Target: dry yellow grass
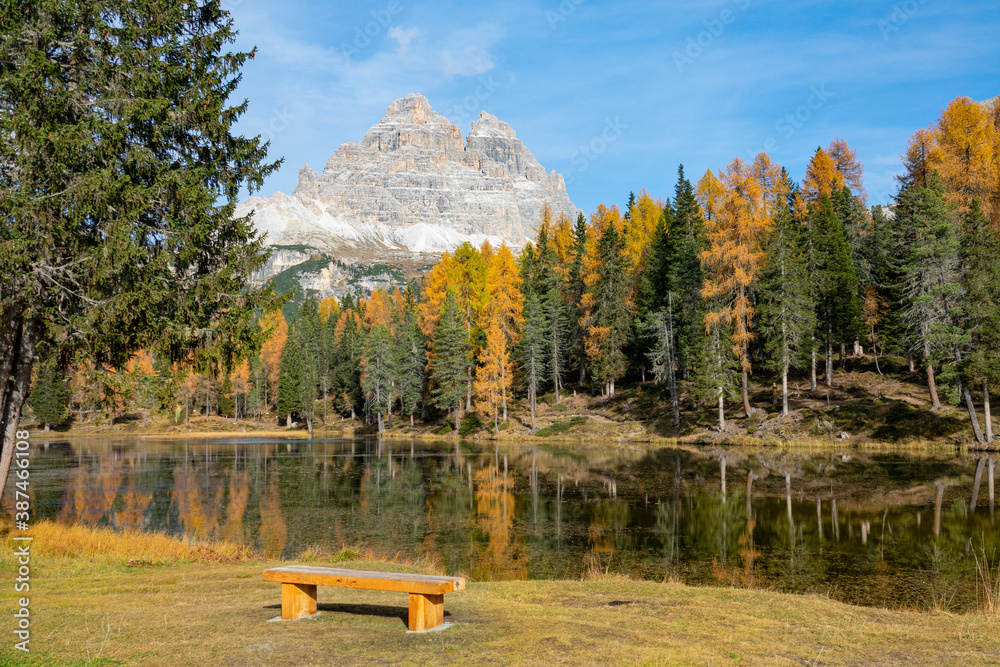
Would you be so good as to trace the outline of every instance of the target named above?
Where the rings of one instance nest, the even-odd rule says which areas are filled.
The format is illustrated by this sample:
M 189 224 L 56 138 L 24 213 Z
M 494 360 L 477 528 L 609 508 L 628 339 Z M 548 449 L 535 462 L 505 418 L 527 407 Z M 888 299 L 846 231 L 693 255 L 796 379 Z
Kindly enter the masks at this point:
M 217 541 L 206 543 L 186 540 L 160 533 L 133 530 L 117 531 L 111 528 L 61 524 L 51 521 L 41 521 L 32 525 L 29 531 L 17 534 L 33 537 L 32 554 L 39 558 L 68 558 L 85 557 L 109 562 L 129 564 L 162 564 L 187 561 L 194 562 L 240 562 L 257 557 L 251 550 L 235 542 Z M 0 537 L 6 538 L 10 527 L 9 522 L 0 527 Z
M 466 591 L 446 596 L 446 619 L 457 624 L 443 633 L 409 635 L 405 633 L 406 597 L 397 593 L 321 588 L 318 619 L 268 624 L 279 613 L 280 587 L 260 580 L 262 570 L 279 563 L 245 560 L 253 556 L 229 546 L 193 544 L 163 535 L 115 534 L 106 529 L 76 528 L 42 522 L 32 531 L 32 654 L 15 653 L 10 642 L 0 643 L 0 664 L 258 665 L 281 664 L 580 664 L 943 665 L 1000 665 L 1000 617 L 907 612 L 855 607 L 819 597 L 630 580 L 595 569 L 586 581 L 532 581 L 471 583 Z M 363 549 L 331 552 L 313 548 L 302 555 L 310 561 L 364 569 L 414 571 L 413 565 L 353 560 L 367 556 Z M 13 571 L 12 539 L 0 539 L 0 571 Z M 12 586 L 0 588 L 0 604 L 13 609 L 17 595 Z

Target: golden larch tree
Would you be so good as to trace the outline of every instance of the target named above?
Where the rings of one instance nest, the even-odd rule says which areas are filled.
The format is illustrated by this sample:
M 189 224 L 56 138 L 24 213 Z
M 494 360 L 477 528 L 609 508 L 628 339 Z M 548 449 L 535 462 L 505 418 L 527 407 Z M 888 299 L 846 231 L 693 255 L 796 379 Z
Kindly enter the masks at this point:
M 511 382 L 513 374 L 509 351 L 506 340 L 497 321 L 493 319 L 486 328 L 486 343 L 480 354 L 480 360 L 475 380 L 476 409 L 485 415 L 491 416 L 494 422 L 494 428 L 498 430 L 498 422 L 501 411 L 506 421 L 506 412 L 511 400 Z
M 421 299 L 418 310 L 421 331 L 425 337 L 431 338 L 437 327 L 443 302 L 447 293 L 452 260 L 450 253 L 446 251 L 438 262 L 424 276 L 422 280 Z
M 749 354 L 749 346 L 753 339 L 752 324 L 755 311 L 751 297 L 754 286 L 759 277 L 765 254 L 763 246 L 766 235 L 772 227 L 778 205 L 786 194 L 780 166 L 772 162 L 766 153 L 760 153 L 750 166 L 739 158 L 733 160 L 718 179 L 725 189 L 718 203 L 710 200 L 718 194 L 710 179 L 707 183 L 711 189 L 697 194 L 704 210 L 709 203 L 716 207 L 717 214 L 706 218 L 707 249 L 702 252 L 700 258 L 707 275 L 701 291 L 702 297 L 717 304 L 716 309 L 706 313 L 706 327 L 712 330 L 724 322 L 733 325 L 733 351 L 742 366 L 743 403 L 746 414 L 750 415 L 748 377 L 752 370 Z
M 512 253 L 505 243 L 493 253 L 487 266 L 485 285 L 485 297 L 486 347 L 480 353 L 481 363 L 476 372 L 477 396 L 489 391 L 495 387 L 499 393 L 499 400 L 490 404 L 502 411 L 503 421 L 507 421 L 507 411 L 513 397 L 512 386 L 513 375 L 510 363 L 510 352 L 517 343 L 524 320 L 520 273 Z
M 332 316 L 336 322 L 336 320 L 340 312 L 340 308 L 338 300 L 333 296 L 327 296 L 320 301 L 319 308 L 319 314 L 321 321 L 325 324 Z
M 260 357 L 263 374 L 265 381 L 265 405 L 275 404 L 277 400 L 277 391 L 281 357 L 282 350 L 288 337 L 288 325 L 280 309 L 278 309 L 262 317 L 261 326 L 267 336 L 261 347 Z
M 864 165 L 857 159 L 856 152 L 850 148 L 846 140 L 836 136 L 827 149 L 829 155 L 852 192 L 862 203 L 867 203 L 868 197 L 864 184 Z
M 998 181 L 997 131 L 990 110 L 966 97 L 961 97 L 952 101 L 940 116 L 935 133 L 937 150 L 931 156 L 930 166 L 940 172 L 946 187 L 946 199 L 960 212 L 967 211 L 976 197 L 985 203 L 990 202 Z
M 645 269 L 652 237 L 663 210 L 665 202 L 656 202 L 644 188 L 640 192 L 628 212 L 629 219 L 624 228 L 625 246 L 629 264 L 636 275 L 641 274 Z

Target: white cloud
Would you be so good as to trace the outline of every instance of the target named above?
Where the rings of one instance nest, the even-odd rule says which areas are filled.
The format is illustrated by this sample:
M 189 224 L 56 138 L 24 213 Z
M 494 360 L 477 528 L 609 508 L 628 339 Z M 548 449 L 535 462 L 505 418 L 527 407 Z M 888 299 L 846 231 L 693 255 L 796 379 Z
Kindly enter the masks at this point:
M 481 24 L 475 28 L 455 31 L 445 40 L 448 48 L 441 50 L 441 65 L 443 73 L 447 76 L 473 76 L 483 74 L 495 68 L 495 61 L 489 49 L 503 37 L 502 29 L 492 24 Z
M 408 51 L 413 41 L 416 37 L 420 36 L 421 32 L 419 28 L 414 27 L 408 28 L 403 28 L 399 26 L 394 26 L 387 31 L 389 37 L 397 41 L 399 46 L 398 51 L 401 53 Z

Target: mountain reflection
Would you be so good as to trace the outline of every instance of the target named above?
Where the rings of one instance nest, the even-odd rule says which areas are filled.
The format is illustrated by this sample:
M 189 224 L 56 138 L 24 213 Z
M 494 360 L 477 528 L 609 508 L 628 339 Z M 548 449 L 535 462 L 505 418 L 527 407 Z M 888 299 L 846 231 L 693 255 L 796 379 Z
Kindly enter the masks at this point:
M 351 440 L 290 443 L 247 439 L 219 443 L 130 441 L 59 443 L 37 453 L 33 478 L 38 515 L 69 523 L 164 531 L 193 540 L 225 539 L 253 545 L 270 557 L 294 559 L 309 548 L 322 555 L 353 546 L 387 557 L 418 558 L 446 572 L 490 580 L 627 574 L 639 578 L 817 593 L 854 603 L 918 609 L 967 609 L 975 606 L 975 550 L 1000 548 L 995 522 L 994 462 L 988 456 L 923 456 L 882 453 L 811 453 L 687 447 L 649 449 L 613 444 L 587 447 L 583 452 L 548 446 L 481 446 L 475 442 L 434 443 Z

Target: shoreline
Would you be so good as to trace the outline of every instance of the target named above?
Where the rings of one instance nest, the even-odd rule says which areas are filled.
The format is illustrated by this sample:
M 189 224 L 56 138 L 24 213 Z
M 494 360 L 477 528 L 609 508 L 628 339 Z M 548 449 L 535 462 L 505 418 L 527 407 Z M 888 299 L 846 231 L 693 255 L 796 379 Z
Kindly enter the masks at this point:
M 601 574 L 581 579 L 469 582 L 466 590 L 445 597 L 445 618 L 455 624 L 445 632 L 413 635 L 405 633 L 406 596 L 395 592 L 320 588 L 318 617 L 295 623 L 268 623 L 280 610 L 280 587 L 262 580 L 261 573 L 269 567 L 297 562 L 369 570 L 441 574 L 429 563 L 405 564 L 354 550 L 306 555 L 285 562 L 213 543 L 200 544 L 153 534 L 146 542 L 124 535 L 108 535 L 108 529 L 75 529 L 55 524 L 39 524 L 32 552 L 32 664 L 58 664 L 85 654 L 127 664 L 365 664 L 403 661 L 418 664 L 493 662 L 504 664 L 564 663 L 569 664 L 937 664 L 1000 665 L 1000 617 L 986 613 L 864 607 L 831 600 L 823 595 L 782 593 L 764 589 L 709 586 L 631 579 L 623 575 Z M 17 562 L 9 539 L 0 544 L 0 567 L 9 570 Z M 9 642 L 0 648 L 0 663 L 15 658 Z M 17 598 L 12 586 L 0 592 L 5 603 Z M 67 539 L 71 531 L 87 533 L 82 539 Z

